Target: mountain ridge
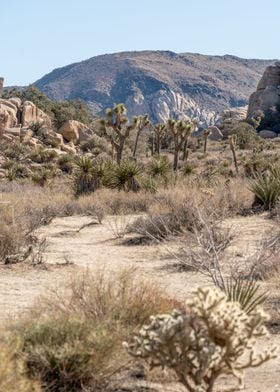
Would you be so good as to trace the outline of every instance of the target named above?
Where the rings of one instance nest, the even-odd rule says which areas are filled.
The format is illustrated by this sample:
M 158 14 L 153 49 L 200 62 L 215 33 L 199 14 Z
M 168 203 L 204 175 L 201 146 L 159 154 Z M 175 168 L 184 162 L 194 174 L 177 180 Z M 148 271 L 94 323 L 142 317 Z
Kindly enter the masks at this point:
M 191 53 L 177 53 L 170 51 L 150 51 L 128 51 L 111 54 L 100 55 L 56 69 L 36 81 L 34 85 L 54 100 L 75 99 L 82 99 L 86 101 L 94 114 L 98 114 L 108 107 L 120 102 L 124 103 L 132 115 L 148 113 L 154 121 L 164 121 L 170 116 L 179 118 L 192 117 L 197 119 L 203 127 L 215 123 L 220 111 L 229 108 L 247 105 L 250 95 L 254 90 L 266 67 L 272 64 L 277 60 L 244 59 L 233 55 L 214 56 Z

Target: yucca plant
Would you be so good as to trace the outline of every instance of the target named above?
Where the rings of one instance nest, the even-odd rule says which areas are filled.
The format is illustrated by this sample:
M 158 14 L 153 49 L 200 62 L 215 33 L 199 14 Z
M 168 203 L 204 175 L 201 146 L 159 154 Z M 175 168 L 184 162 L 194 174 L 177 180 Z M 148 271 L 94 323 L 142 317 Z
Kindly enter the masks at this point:
M 51 171 L 45 168 L 39 168 L 41 169 L 32 174 L 32 181 L 36 184 L 43 187 L 44 186 L 45 186 L 49 178 L 51 178 L 53 174 Z
M 100 185 L 101 180 L 100 175 L 98 170 L 95 166 L 91 158 L 87 157 L 88 156 L 83 156 L 77 160 L 76 165 L 76 170 L 74 171 L 73 182 L 73 187 L 75 196 L 81 196 L 79 195 L 90 193 L 96 190 Z
M 73 163 L 74 159 L 73 155 L 67 154 L 63 154 L 65 155 L 60 156 L 58 160 L 57 161 L 58 167 L 59 165 L 60 170 L 66 173 L 72 173 L 73 168 L 74 164 Z
M 7 176 L 8 180 L 11 181 L 15 180 L 19 178 L 25 178 L 29 177 L 31 173 L 29 169 L 24 165 L 22 164 L 15 163 L 8 169 Z
M 156 193 L 157 192 L 158 184 L 156 180 L 151 176 L 142 176 L 140 180 L 140 186 L 144 191 L 152 193 Z
M 260 294 L 260 285 L 255 282 L 255 281 L 251 279 L 247 279 L 247 280 L 242 277 L 236 278 L 230 278 L 226 281 L 225 288 L 225 292 L 227 296 L 229 301 L 233 301 L 238 302 L 243 310 L 248 314 L 255 310 L 257 306 L 262 305 L 267 298 L 267 294 L 263 292 Z
M 254 193 L 255 197 L 254 205 L 262 205 L 265 210 L 269 210 L 274 207 L 280 196 L 280 175 L 279 171 L 275 168 L 271 168 L 268 174 L 256 174 L 250 182 L 250 190 Z
M 105 179 L 104 181 L 107 186 L 111 188 L 115 188 L 119 190 L 130 191 L 138 191 L 140 187 L 139 180 L 136 178 L 140 176 L 141 171 L 140 167 L 134 161 L 128 160 L 122 160 L 119 165 L 114 164 L 108 165 L 106 169 Z
M 181 173 L 185 176 L 189 175 L 194 173 L 194 169 L 195 170 L 193 165 L 189 163 L 189 164 L 184 165 L 181 170 Z
M 148 174 L 153 178 L 158 178 L 163 179 L 166 183 L 167 181 L 171 171 L 170 164 L 167 156 L 159 156 L 161 157 L 155 158 L 150 162 L 149 163 L 147 169 Z

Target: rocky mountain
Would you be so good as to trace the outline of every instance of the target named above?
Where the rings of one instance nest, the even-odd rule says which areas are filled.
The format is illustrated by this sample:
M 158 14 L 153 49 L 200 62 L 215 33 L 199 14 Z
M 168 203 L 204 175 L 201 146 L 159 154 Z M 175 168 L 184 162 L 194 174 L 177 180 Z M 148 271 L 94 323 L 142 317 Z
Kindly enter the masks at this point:
M 144 51 L 140 52 L 126 52 L 97 56 L 84 61 L 56 69 L 36 82 L 36 86 L 54 100 L 75 99 L 80 98 L 87 101 L 93 113 L 96 114 L 113 105 L 120 102 L 125 103 L 130 114 L 136 115 L 148 113 L 154 121 L 165 121 L 168 117 L 183 118 L 187 116 L 198 119 L 201 126 L 212 125 L 216 122 L 221 111 L 225 109 L 247 105 L 250 94 L 254 91 L 266 67 L 274 63 L 274 60 L 244 59 L 229 55 L 221 56 L 209 56 L 197 54 L 185 53 L 178 54 L 168 51 Z

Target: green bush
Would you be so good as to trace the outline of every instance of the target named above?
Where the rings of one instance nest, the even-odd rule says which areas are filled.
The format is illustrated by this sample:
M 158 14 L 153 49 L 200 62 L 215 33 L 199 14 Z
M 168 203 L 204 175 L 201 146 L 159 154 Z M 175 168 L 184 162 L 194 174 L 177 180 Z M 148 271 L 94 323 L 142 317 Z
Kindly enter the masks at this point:
M 261 205 L 265 210 L 269 210 L 273 208 L 276 204 L 279 199 L 280 195 L 280 174 L 279 170 L 271 168 L 268 173 L 256 174 L 254 178 L 250 182 L 250 190 L 254 193 L 255 197 L 254 205 Z
M 163 179 L 166 183 L 171 172 L 171 168 L 170 163 L 167 156 L 160 156 L 157 158 L 155 158 L 151 161 L 149 163 L 147 167 L 147 171 L 149 175 L 153 178 Z
M 261 143 L 261 139 L 260 138 L 257 134 L 253 126 L 249 124 L 246 122 L 240 122 L 235 125 L 231 131 L 231 135 L 236 135 L 237 137 L 237 141 L 236 143 L 240 150 L 241 149 L 251 149 L 255 148 Z
M 24 165 L 22 164 L 15 163 L 8 169 L 7 176 L 8 180 L 11 181 L 21 178 L 27 178 L 29 177 L 31 173 L 29 169 Z
M 94 354 L 94 335 L 93 337 L 91 326 L 81 321 L 60 318 L 32 324 L 27 327 L 22 337 L 23 343 L 22 351 L 27 370 L 27 375 L 34 380 L 39 380 L 46 386 L 46 390 L 55 392 L 75 390 L 76 391 L 83 390 L 83 386 L 88 384 L 93 377 L 92 372 L 92 358 Z
M 74 166 L 74 158 L 72 155 L 68 154 L 63 154 L 58 158 L 57 163 L 60 170 L 66 173 L 72 173 Z
M 138 191 L 140 187 L 139 177 L 141 173 L 141 168 L 137 164 L 137 163 L 131 160 L 122 160 L 120 164 L 112 163 L 106 168 L 104 180 L 104 185 L 111 188 L 115 188 L 119 190 L 130 191 Z
M 98 167 L 93 163 L 92 159 L 86 156 L 83 156 L 76 161 L 76 168 L 73 175 L 73 187 L 75 196 L 79 196 L 83 194 L 87 194 L 95 191 L 99 187 L 101 183 L 102 173 L 101 174 Z

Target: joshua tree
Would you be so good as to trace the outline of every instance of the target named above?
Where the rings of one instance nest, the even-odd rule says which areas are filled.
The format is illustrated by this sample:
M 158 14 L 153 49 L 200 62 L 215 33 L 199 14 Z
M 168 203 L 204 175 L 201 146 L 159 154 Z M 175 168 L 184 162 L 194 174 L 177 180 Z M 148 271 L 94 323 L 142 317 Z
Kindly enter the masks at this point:
M 237 175 L 238 173 L 238 165 L 237 160 L 235 147 L 236 147 L 237 140 L 237 136 L 235 134 L 230 136 L 229 137 L 229 144 L 233 155 L 234 163 L 236 171 Z
M 138 124 L 137 131 L 134 148 L 133 154 L 133 158 L 137 157 L 136 156 L 137 149 L 139 138 L 141 133 L 150 123 L 150 121 L 148 115 L 143 115 L 145 116 L 139 116 L 138 119 Z
M 184 120 L 177 121 L 170 119 L 169 119 L 167 123 L 167 128 L 171 133 L 173 138 L 174 146 L 174 154 L 173 171 L 177 171 L 178 167 L 179 153 L 184 145 L 184 144 L 188 139 L 190 135 L 190 130 L 192 129 L 193 123 L 192 123 L 188 121 L 182 121 Z
M 117 104 L 114 108 L 106 110 L 106 118 L 100 121 L 101 131 L 106 138 L 111 142 L 112 146 L 116 153 L 116 160 L 118 164 L 120 164 L 122 157 L 124 146 L 127 139 L 132 131 L 138 128 L 140 122 L 140 118 L 134 117 L 131 124 L 126 116 L 126 107 L 122 104 Z
M 158 123 L 159 124 L 154 125 L 152 129 L 152 135 L 154 143 L 155 151 L 155 152 L 158 156 L 160 155 L 161 145 L 162 141 L 166 134 L 166 126 L 167 125 Z
M 207 146 L 208 138 L 211 134 L 211 130 L 210 129 L 206 129 L 206 131 L 205 129 L 203 133 L 204 141 L 204 154 L 206 154 L 207 150 Z

